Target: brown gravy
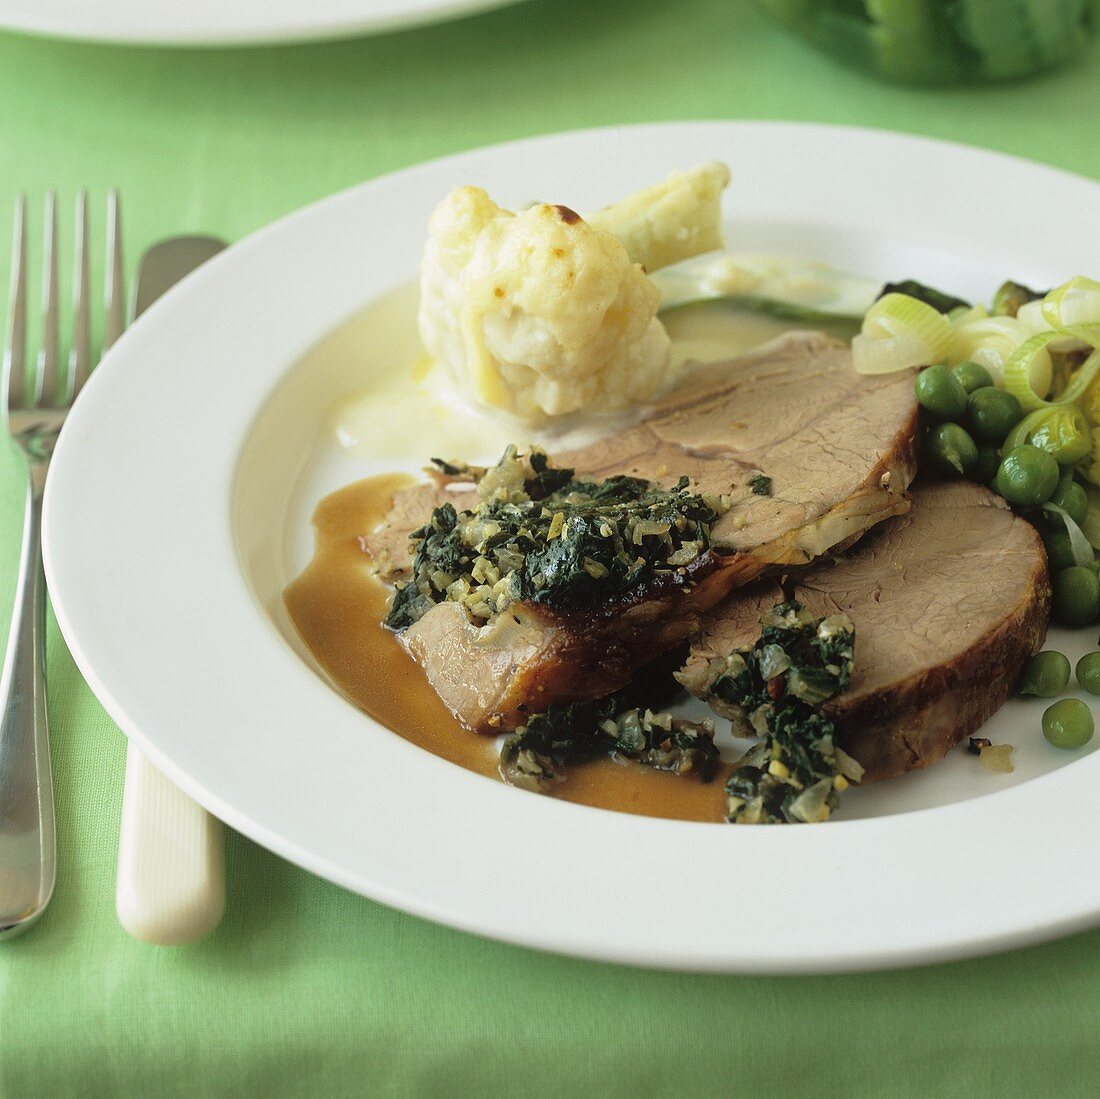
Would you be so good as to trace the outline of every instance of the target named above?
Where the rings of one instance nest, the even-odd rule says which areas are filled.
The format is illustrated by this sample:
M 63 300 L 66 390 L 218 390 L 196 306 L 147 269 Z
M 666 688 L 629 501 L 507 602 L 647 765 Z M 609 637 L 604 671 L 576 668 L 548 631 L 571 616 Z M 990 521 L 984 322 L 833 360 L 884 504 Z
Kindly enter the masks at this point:
M 498 753 L 494 739 L 468 731 L 450 714 L 428 684 L 419 666 L 406 654 L 392 633 L 382 627 L 388 589 L 375 578 L 358 537 L 378 524 L 388 509 L 394 492 L 414 481 L 402 473 L 364 479 L 329 495 L 319 503 L 313 518 L 316 535 L 315 555 L 305 571 L 283 593 L 290 617 L 315 658 L 341 692 L 366 713 L 405 739 L 449 761 L 486 776 L 497 776 Z M 578 767 L 554 790 L 554 796 L 591 806 L 656 817 L 715 822 L 722 821 L 725 769 L 708 784 L 630 763 L 606 759 Z

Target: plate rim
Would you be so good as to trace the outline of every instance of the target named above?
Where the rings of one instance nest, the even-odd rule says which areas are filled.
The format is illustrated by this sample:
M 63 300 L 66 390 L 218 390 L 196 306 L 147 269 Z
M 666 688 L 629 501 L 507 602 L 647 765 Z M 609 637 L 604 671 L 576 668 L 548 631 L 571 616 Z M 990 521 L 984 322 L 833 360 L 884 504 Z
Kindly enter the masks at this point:
M 286 840 L 217 797 L 195 780 L 132 721 L 126 707 L 95 671 L 95 661 L 84 648 L 66 585 L 62 551 L 52 548 L 62 545 L 65 519 L 52 486 L 77 473 L 67 454 L 74 445 L 63 432 L 57 451 L 61 469 L 74 471 L 48 483 L 46 505 L 46 565 L 59 623 L 80 669 L 113 718 L 168 776 L 240 831 L 322 877 L 395 906 L 465 930 L 522 945 L 603 960 L 669 968 L 751 973 L 850 971 L 938 961 L 1013 947 L 1092 926 L 1100 917 L 1100 885 L 1091 893 L 1087 905 L 1069 913 L 1050 914 L 1024 928 L 1004 929 L 949 941 L 916 943 L 908 949 L 881 947 L 825 957 L 806 953 L 795 957 L 746 954 L 742 947 L 735 955 L 716 957 L 712 951 L 618 948 L 580 933 L 564 944 L 560 939 L 503 927 L 486 928 L 485 921 L 439 904 L 430 905 L 378 884 L 365 891 L 361 878 Z M 609 134 L 677 131 L 700 126 L 713 132 L 759 128 L 861 135 L 856 140 L 918 142 L 1011 161 L 1096 190 L 1100 198 L 1100 183 L 1048 166 L 958 143 L 858 127 L 776 122 L 687 122 L 597 128 L 526 138 L 432 160 L 362 183 L 294 212 L 240 242 L 184 282 L 193 297 L 214 272 L 231 269 L 237 260 L 305 223 L 321 209 L 335 210 L 339 203 L 378 187 L 398 185 L 405 176 L 472 157 L 513 153 L 531 146 Z M 1020 791 L 1067 774 L 1065 769 L 1016 787 L 960 804 L 873 820 L 832 822 L 828 830 L 848 834 L 884 828 L 884 822 L 915 819 L 930 814 L 959 813 L 964 807 L 999 799 L 1002 806 L 1023 801 Z M 184 297 L 174 290 L 125 335 L 112 354 L 103 377 L 113 377 L 134 341 L 134 332 L 154 332 L 157 320 L 183 308 Z M 642 833 L 656 825 L 663 830 L 714 829 L 709 825 L 630 818 L 629 832 Z M 802 843 L 793 838 L 806 830 L 783 830 L 763 842 L 781 847 Z M 620 817 L 600 810 L 568 806 L 573 813 Z M 102 384 L 94 377 L 88 392 L 98 394 Z M 275 385 L 286 366 L 270 379 Z
M 123 46 L 157 46 L 169 48 L 238 47 L 322 42 L 386 34 L 450 21 L 517 4 L 523 0 L 418 0 L 411 11 L 394 10 L 380 15 L 333 15 L 328 18 L 313 17 L 285 19 L 258 29 L 249 23 L 246 12 L 220 14 L 197 25 L 192 19 L 186 26 L 159 28 L 155 17 L 130 23 L 103 19 L 103 13 L 97 9 L 89 14 L 87 5 L 75 5 L 70 16 L 51 17 L 16 0 L 14 10 L 10 0 L 0 0 L 0 28 L 32 37 Z

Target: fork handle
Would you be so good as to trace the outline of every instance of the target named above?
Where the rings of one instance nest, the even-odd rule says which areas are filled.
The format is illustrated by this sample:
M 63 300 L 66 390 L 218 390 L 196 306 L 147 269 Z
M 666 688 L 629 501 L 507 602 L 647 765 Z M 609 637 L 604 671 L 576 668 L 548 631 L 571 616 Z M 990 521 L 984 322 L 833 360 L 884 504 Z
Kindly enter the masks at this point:
M 45 587 L 41 551 L 42 478 L 33 475 L 28 487 L 21 555 L 9 636 L 0 683 L 0 931 L 0 938 L 10 937 L 25 929 L 42 913 L 51 898 L 56 876 L 56 838 L 46 705 L 45 651 Z

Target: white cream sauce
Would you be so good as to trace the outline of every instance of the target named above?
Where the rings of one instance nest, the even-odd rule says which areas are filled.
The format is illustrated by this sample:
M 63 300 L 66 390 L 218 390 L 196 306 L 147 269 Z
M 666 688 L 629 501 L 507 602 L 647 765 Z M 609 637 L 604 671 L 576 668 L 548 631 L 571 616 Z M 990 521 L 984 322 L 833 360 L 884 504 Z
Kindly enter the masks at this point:
M 576 415 L 547 428 L 537 428 L 507 414 L 474 405 L 455 390 L 452 380 L 428 359 L 418 337 L 416 318 L 418 287 L 414 283 L 376 299 L 357 320 L 357 332 L 370 332 L 370 342 L 362 347 L 364 388 L 343 398 L 330 411 L 327 428 L 346 452 L 391 461 L 397 466 L 421 466 L 429 456 L 483 463 L 495 461 L 507 445 L 535 443 L 553 452 L 582 446 L 624 429 L 641 416 L 645 410 L 614 416 Z M 671 371 L 678 373 L 688 361 L 708 361 L 735 356 L 797 327 L 793 322 L 736 309 L 721 303 L 706 303 L 673 311 L 664 320 L 672 341 Z

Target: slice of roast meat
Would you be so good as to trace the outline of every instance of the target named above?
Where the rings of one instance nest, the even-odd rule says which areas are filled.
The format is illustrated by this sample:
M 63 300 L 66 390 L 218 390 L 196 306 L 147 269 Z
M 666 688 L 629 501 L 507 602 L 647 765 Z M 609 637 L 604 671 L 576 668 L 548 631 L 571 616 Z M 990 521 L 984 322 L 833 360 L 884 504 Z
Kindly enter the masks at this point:
M 713 548 L 690 564 L 691 587 L 655 583 L 582 611 L 554 612 L 544 605 L 515 603 L 486 626 L 472 625 L 460 604 L 440 603 L 400 635 L 408 651 L 423 665 L 432 685 L 455 715 L 473 729 L 490 732 L 522 725 L 524 714 L 616 690 L 629 681 L 636 669 L 697 631 L 702 616 L 736 587 L 749 582 L 770 568 L 799 566 L 836 547 L 850 544 L 874 524 L 908 509 L 906 489 L 914 473 L 918 415 L 910 372 L 872 378 L 855 375 L 846 346 L 817 333 L 788 335 L 747 356 L 699 368 L 634 427 L 584 448 L 554 455 L 555 465 L 575 467 L 578 477 L 597 479 L 624 473 L 669 487 L 686 474 L 694 491 L 731 495 L 734 505 L 712 528 Z M 445 498 L 459 508 L 476 503 L 469 486 L 452 482 L 420 486 L 398 496 L 387 522 L 365 541 L 384 579 L 399 578 L 409 567 L 408 535 Z M 753 477 L 763 474 L 771 494 L 753 492 Z
M 759 636 L 759 616 L 790 594 L 816 616 L 845 612 L 856 628 L 855 668 L 849 688 L 823 706 L 837 724 L 840 745 L 866 768 L 865 782 L 886 778 L 935 762 L 963 738 L 974 733 L 1007 699 L 1029 657 L 1042 647 L 1051 596 L 1044 548 L 1034 528 L 1009 510 L 1002 499 L 983 487 L 967 483 L 921 485 L 915 489 L 911 511 L 884 524 L 835 565 L 817 565 L 786 586 L 786 594 L 770 580 L 737 593 L 709 614 L 679 678 L 694 693 L 703 694 L 710 660 L 752 645 Z

